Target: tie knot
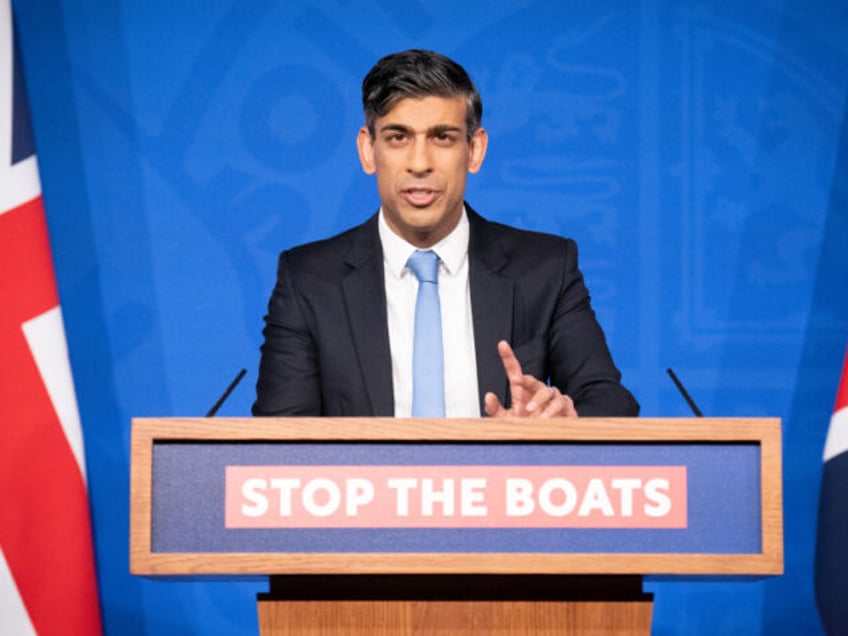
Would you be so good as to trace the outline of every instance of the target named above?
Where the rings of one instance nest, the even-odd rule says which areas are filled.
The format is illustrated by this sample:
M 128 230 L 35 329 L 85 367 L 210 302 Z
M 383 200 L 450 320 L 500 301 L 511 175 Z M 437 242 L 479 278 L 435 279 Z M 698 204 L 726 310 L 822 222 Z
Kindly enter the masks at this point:
M 419 283 L 424 282 L 438 283 L 438 272 L 439 258 L 437 254 L 431 250 L 421 251 L 423 250 L 416 250 L 407 261 L 407 265 L 419 281 Z

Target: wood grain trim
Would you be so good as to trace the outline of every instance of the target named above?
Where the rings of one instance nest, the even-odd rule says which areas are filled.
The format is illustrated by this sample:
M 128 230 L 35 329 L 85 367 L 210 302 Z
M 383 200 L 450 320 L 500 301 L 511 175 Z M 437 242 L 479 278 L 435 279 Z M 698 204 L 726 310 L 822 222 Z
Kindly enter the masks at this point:
M 344 441 L 359 440 L 438 441 L 442 440 L 487 441 L 549 440 L 554 441 L 763 441 L 769 429 L 780 426 L 780 419 L 771 418 L 598 418 L 531 420 L 511 418 L 447 419 L 343 418 L 137 418 L 133 422 L 133 433 L 146 439 L 249 440 L 329 440 Z
M 522 553 L 494 554 L 282 554 L 159 553 L 137 555 L 132 572 L 139 575 L 316 574 L 589 574 L 718 575 L 774 575 L 782 572 L 773 559 L 757 554 L 552 554 Z

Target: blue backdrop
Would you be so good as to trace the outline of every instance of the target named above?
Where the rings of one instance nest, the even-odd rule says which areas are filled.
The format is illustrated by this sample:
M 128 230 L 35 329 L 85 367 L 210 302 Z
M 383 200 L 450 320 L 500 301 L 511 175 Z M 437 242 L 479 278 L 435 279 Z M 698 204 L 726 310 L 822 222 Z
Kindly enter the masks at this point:
M 464 64 L 481 88 L 491 144 L 482 173 L 470 179 L 469 202 L 491 219 L 576 238 L 581 248 L 581 263 L 612 350 L 646 416 L 688 415 L 687 408 L 664 373 L 673 366 L 707 415 L 780 416 L 784 424 L 786 575 L 762 581 L 656 581 L 655 634 L 817 633 L 820 629 L 813 600 L 812 561 L 821 452 L 848 335 L 847 111 L 848 7 L 845 1 L 641 2 L 306 1 L 20 0 L 15 5 L 56 267 L 85 436 L 102 606 L 108 634 L 255 634 L 254 594 L 263 582 L 160 582 L 128 575 L 128 463 L 131 416 L 203 415 L 242 365 L 250 372 L 220 414 L 247 415 L 253 398 L 262 320 L 280 249 L 335 233 L 366 218 L 378 206 L 373 180 L 361 173 L 355 151 L 361 78 L 380 55 L 412 46 L 440 50 Z

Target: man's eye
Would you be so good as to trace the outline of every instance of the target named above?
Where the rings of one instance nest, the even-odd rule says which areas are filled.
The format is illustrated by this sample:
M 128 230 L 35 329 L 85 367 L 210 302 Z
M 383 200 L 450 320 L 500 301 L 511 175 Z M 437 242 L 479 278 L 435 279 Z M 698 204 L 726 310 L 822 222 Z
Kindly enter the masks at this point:
M 397 133 L 393 133 L 386 135 L 385 139 L 388 143 L 393 144 L 402 143 L 406 138 L 406 134 L 398 132 Z
M 455 134 L 447 132 L 441 132 L 433 135 L 433 139 L 437 144 L 444 145 L 448 145 L 453 144 L 456 138 Z

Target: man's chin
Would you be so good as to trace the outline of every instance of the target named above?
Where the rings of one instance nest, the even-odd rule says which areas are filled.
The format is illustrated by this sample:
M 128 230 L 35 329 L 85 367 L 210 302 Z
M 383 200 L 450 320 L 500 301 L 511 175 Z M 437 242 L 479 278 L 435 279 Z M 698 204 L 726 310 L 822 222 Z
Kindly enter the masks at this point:
M 436 227 L 445 218 L 442 210 L 437 205 L 417 206 L 405 205 L 400 216 L 401 220 L 408 228 L 423 231 Z

